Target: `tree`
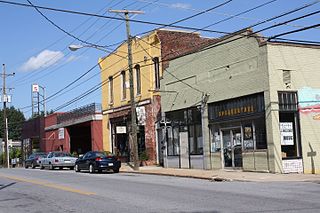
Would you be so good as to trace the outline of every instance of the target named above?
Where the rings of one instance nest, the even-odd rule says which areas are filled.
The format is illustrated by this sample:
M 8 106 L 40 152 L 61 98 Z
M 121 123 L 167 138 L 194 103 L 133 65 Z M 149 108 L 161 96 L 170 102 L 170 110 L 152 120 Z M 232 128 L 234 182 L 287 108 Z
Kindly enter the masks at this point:
M 24 114 L 19 110 L 14 108 L 12 105 L 11 107 L 6 109 L 7 118 L 8 122 L 8 138 L 14 140 L 21 140 L 22 127 L 25 120 Z M 3 138 L 4 138 L 4 131 L 3 112 L 3 108 L 0 112 L 0 137 Z

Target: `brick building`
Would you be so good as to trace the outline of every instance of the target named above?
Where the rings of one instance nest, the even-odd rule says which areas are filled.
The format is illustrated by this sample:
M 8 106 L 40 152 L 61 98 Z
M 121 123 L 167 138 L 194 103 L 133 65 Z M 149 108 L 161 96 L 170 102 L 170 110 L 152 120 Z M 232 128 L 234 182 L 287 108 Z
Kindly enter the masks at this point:
M 103 151 L 102 138 L 102 121 L 101 106 L 97 104 L 90 104 L 67 112 L 51 114 L 45 117 L 40 117 L 26 121 L 22 132 L 23 142 L 27 149 L 27 153 L 29 154 L 40 151 L 44 152 L 57 151 L 64 151 L 72 153 L 83 154 L 88 151 L 94 150 L 95 151 Z
M 161 107 L 160 103 L 161 99 L 159 91 L 160 87 L 160 81 L 163 73 L 170 63 L 170 59 L 190 51 L 191 49 L 198 48 L 209 43 L 213 39 L 203 38 L 197 33 L 167 30 L 156 30 L 140 38 L 135 38 L 132 40 L 134 91 L 138 124 L 138 149 L 140 154 L 145 152 L 148 157 L 149 163 L 153 164 L 158 163 L 162 164 L 162 155 L 158 144 L 162 139 L 162 131 L 159 127 L 161 116 Z M 123 161 L 130 161 L 130 151 L 129 138 L 131 130 L 131 121 L 129 81 L 128 62 L 127 58 L 128 52 L 126 42 L 118 47 L 113 53 L 99 60 L 101 71 L 101 81 L 104 82 L 102 89 L 103 136 L 104 149 L 111 151 L 121 157 Z

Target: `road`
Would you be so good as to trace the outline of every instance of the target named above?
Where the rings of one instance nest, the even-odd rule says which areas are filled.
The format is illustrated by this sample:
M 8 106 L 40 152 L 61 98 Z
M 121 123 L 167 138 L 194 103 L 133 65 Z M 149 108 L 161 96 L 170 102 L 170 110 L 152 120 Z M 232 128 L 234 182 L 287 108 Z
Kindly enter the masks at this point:
M 200 213 L 223 212 L 320 212 L 320 184 L 308 182 L 266 182 L 262 183 L 248 182 L 211 182 L 206 180 L 150 175 L 124 173 L 114 174 L 110 173 L 104 174 L 77 173 L 69 170 L 45 170 L 17 168 L 13 169 L 0 169 L 0 213 L 18 213 L 25 212 L 40 213 L 45 212 L 56 213 L 87 212 L 85 213 L 116 212 L 128 213 L 133 212 L 196 212 Z

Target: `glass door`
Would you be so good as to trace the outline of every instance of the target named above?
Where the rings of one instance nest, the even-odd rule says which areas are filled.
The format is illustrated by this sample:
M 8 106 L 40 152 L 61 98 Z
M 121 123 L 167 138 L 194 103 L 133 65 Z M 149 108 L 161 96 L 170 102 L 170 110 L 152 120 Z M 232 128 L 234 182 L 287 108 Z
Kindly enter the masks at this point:
M 223 153 L 224 167 L 227 168 L 241 168 L 242 166 L 242 143 L 241 128 L 236 128 L 238 129 L 234 129 L 222 130 L 223 147 L 222 151 Z

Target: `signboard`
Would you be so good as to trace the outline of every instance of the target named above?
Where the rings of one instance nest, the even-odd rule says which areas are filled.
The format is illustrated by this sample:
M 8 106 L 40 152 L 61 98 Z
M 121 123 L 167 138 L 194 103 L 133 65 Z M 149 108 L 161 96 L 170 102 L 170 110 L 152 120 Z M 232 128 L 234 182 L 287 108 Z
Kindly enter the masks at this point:
M 302 159 L 291 159 L 289 160 L 282 160 L 283 172 L 286 173 L 303 173 L 303 168 Z
M 59 128 L 58 131 L 58 139 L 64 139 L 64 128 Z
M 39 85 L 37 84 L 33 84 L 32 87 L 32 92 L 39 92 Z
M 293 123 L 291 122 L 280 122 L 280 131 L 281 141 L 281 145 L 294 145 L 293 128 Z
M 143 106 L 139 107 L 136 107 L 137 118 L 138 124 L 139 125 L 145 125 L 146 123 L 146 114 L 145 107 Z
M 116 133 L 119 134 L 126 134 L 126 126 L 116 126 Z

